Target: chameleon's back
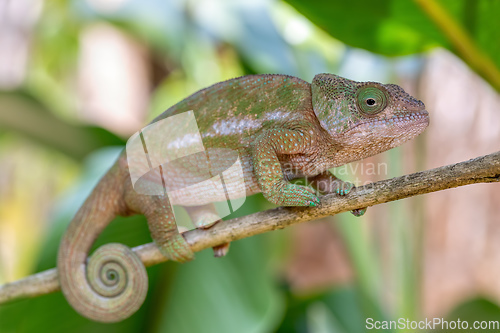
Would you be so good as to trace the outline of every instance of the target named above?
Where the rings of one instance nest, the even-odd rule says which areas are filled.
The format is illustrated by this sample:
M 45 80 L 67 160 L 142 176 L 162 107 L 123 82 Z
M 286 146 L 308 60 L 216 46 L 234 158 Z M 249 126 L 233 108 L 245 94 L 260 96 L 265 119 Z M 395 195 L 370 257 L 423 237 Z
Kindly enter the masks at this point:
M 298 78 L 285 75 L 271 75 L 253 75 L 241 77 L 218 83 L 199 91 L 171 107 L 152 122 L 164 119 L 172 115 L 192 110 L 195 116 L 205 148 L 215 147 L 232 148 L 238 148 L 247 144 L 245 139 L 253 135 L 262 128 L 269 128 L 294 118 L 303 116 L 303 110 L 312 112 L 311 91 L 310 84 Z
M 209 156 L 209 164 L 214 175 L 231 166 L 239 156 L 245 182 L 246 196 L 259 191 L 247 147 L 255 135 L 263 128 L 268 129 L 296 119 L 304 118 L 304 112 L 313 116 L 310 84 L 298 78 L 284 75 L 252 75 L 237 78 L 215 84 L 192 95 L 171 107 L 152 122 L 157 122 L 174 115 L 189 111 L 193 111 L 205 149 Z M 173 204 L 188 205 L 197 205 L 226 200 L 225 196 L 216 195 L 217 190 L 200 190 L 191 186 L 207 179 L 205 167 L 207 163 L 203 155 L 198 154 L 185 157 L 163 169 L 166 184 L 174 182 L 176 187 L 185 187 L 182 191 L 168 191 Z M 190 145 L 197 145 L 189 131 L 182 131 L 184 136 L 176 139 L 176 146 L 180 149 L 188 149 Z M 238 175 L 226 175 L 236 180 Z M 218 184 L 204 184 L 210 188 Z

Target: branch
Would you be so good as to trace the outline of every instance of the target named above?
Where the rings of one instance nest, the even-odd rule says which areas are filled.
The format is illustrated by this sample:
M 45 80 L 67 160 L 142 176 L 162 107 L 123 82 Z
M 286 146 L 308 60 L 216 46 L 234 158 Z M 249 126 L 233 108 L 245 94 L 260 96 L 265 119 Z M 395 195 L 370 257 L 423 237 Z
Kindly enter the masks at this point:
M 321 204 L 315 208 L 281 207 L 218 223 L 210 229 L 195 229 L 182 234 L 195 252 L 233 241 L 270 231 L 287 227 L 291 225 L 361 208 L 393 201 L 413 196 L 476 183 L 500 182 L 500 151 L 464 162 L 373 183 L 355 188 L 345 197 L 332 194 L 321 197 Z M 0 286 L 0 304 L 23 298 L 34 297 L 60 290 L 56 268 L 42 272 L 38 273 L 17 281 Z M 168 260 L 163 257 L 154 243 L 150 243 L 132 248 L 146 266 L 151 266 Z

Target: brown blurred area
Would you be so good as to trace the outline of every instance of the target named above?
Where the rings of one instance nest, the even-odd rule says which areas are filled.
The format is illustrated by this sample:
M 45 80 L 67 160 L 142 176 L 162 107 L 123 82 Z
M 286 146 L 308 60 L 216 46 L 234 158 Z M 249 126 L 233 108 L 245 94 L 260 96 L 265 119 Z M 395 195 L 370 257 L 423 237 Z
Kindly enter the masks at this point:
M 500 184 L 476 184 L 425 195 L 424 233 L 423 300 L 424 313 L 428 315 L 441 316 L 455 304 L 475 295 L 481 295 L 500 303 Z M 429 57 L 420 86 L 422 97 L 432 114 L 432 120 L 426 136 L 426 145 L 427 153 L 425 167 L 431 168 L 466 160 L 500 150 L 500 96 L 462 62 L 448 52 L 440 51 Z
M 129 135 L 134 132 L 143 125 L 148 106 L 151 89 L 151 76 L 147 49 L 139 43 L 111 25 L 102 23 L 98 23 L 85 28 L 81 35 L 81 48 L 79 56 L 78 77 L 79 99 L 81 103 L 78 114 L 87 121 L 100 125 L 120 134 Z

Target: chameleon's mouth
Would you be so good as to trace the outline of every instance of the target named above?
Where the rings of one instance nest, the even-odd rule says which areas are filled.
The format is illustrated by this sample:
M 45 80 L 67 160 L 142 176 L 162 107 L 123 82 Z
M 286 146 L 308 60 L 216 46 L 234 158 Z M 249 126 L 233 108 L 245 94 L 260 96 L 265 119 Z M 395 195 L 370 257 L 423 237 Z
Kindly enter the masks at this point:
M 405 115 L 395 116 L 388 120 L 391 125 L 391 123 L 398 127 L 405 127 L 416 126 L 420 127 L 424 124 L 423 129 L 427 127 L 429 123 L 429 113 L 425 110 L 421 110 L 419 111 L 410 113 Z
M 386 128 L 395 127 L 401 129 L 415 127 L 424 129 L 428 126 L 429 122 L 429 113 L 425 110 L 416 111 L 402 115 L 394 115 L 389 118 L 373 118 L 360 123 L 351 128 L 349 131 L 359 131 L 368 130 L 372 131 L 378 128 Z

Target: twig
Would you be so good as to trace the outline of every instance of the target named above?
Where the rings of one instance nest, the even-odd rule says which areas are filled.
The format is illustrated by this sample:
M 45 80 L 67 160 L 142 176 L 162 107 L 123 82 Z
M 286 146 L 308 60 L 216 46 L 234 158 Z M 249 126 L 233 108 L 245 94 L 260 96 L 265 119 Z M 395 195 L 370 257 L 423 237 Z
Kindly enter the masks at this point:
M 195 252 L 218 245 L 270 231 L 284 228 L 291 225 L 324 217 L 359 208 L 371 206 L 413 196 L 476 183 L 500 182 L 500 151 L 464 162 L 373 183 L 353 189 L 347 196 L 326 195 L 321 198 L 321 205 L 314 208 L 281 207 L 222 222 L 209 229 L 196 229 L 183 233 L 185 238 Z M 0 286 L 0 304 L 23 298 L 34 297 L 60 290 L 57 274 L 57 269 L 52 269 Z M 154 243 L 150 243 L 133 248 L 146 266 L 150 266 L 166 261 Z

